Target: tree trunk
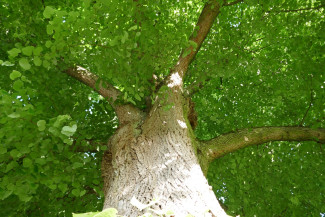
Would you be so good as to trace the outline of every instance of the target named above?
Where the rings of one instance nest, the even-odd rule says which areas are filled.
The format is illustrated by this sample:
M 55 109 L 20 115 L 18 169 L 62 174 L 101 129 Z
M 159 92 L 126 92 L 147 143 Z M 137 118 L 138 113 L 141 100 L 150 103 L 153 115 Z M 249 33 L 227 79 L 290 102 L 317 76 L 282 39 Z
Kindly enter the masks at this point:
M 200 167 L 196 154 L 195 142 L 191 128 L 186 118 L 186 104 L 181 94 L 175 90 L 169 89 L 169 91 L 175 91 L 163 100 L 157 97 L 156 101 L 149 114 L 127 123 L 120 127 L 115 134 L 109 141 L 110 151 L 105 154 L 102 165 L 102 173 L 104 180 L 104 188 L 105 198 L 104 209 L 112 207 L 117 209 L 120 215 L 131 216 L 138 216 L 148 211 L 155 215 L 170 210 L 174 211 L 174 216 L 185 216 L 189 214 L 196 216 L 227 216 L 220 206 Z M 147 208 L 140 210 L 130 203 L 133 197 L 143 204 L 148 204 L 155 199 L 156 203 Z M 172 106 L 168 111 L 168 105 Z

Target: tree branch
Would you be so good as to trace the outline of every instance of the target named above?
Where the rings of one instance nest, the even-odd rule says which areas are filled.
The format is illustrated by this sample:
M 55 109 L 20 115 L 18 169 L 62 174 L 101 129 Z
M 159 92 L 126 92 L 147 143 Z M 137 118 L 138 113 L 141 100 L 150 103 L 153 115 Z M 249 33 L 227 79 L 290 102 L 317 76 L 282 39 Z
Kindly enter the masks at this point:
M 303 124 L 308 113 L 313 103 L 313 89 L 311 88 L 310 91 L 310 102 L 308 107 L 301 121 L 299 126 L 303 126 Z M 311 87 L 312 87 L 312 76 L 311 78 Z
M 286 10 L 273 11 L 273 10 L 266 11 L 266 13 L 269 13 L 274 12 L 278 13 L 285 12 L 283 13 L 295 12 L 299 12 L 309 10 L 317 10 L 321 8 L 325 7 L 325 5 L 322 4 L 316 7 L 302 8 L 298 9 Z
M 215 19 L 220 11 L 220 5 L 216 0 L 212 0 L 207 2 L 202 11 L 195 28 L 190 37 L 189 42 L 189 47 L 185 48 L 181 53 L 176 65 L 167 79 L 167 83 L 173 83 L 173 74 L 175 73 L 179 74 L 176 76 L 182 78 L 184 77 L 188 67 L 193 60 L 200 48 L 211 28 Z
M 113 102 L 117 99 L 120 94 L 120 91 L 107 82 L 102 81 L 98 76 L 90 72 L 86 69 L 79 66 L 73 68 L 69 68 L 63 72 L 67 74 L 81 82 L 90 87 L 106 99 L 108 99 L 112 106 L 113 106 Z
M 245 0 L 238 0 L 228 3 L 227 0 L 224 0 L 224 2 L 222 6 L 229 6 L 234 5 L 240 2 L 243 2 Z
M 261 128 L 246 129 L 240 130 L 236 132 L 225 134 L 211 140 L 201 142 L 201 147 L 199 147 L 199 152 L 209 163 L 216 158 L 219 158 L 229 153 L 234 152 L 240 149 L 248 146 L 261 144 L 272 141 L 314 141 L 322 143 L 325 143 L 325 129 L 315 129 L 303 127 L 259 127 Z
M 139 109 L 134 106 L 129 104 L 123 105 L 119 105 L 114 103 L 117 99 L 121 92 L 114 87 L 109 83 L 102 80 L 96 75 L 90 72 L 86 69 L 79 66 L 72 68 L 70 68 L 64 71 L 67 74 L 83 83 L 88 86 L 108 100 L 111 105 L 114 109 L 119 120 L 120 126 L 131 122 L 140 120 L 143 116 L 143 112 Z

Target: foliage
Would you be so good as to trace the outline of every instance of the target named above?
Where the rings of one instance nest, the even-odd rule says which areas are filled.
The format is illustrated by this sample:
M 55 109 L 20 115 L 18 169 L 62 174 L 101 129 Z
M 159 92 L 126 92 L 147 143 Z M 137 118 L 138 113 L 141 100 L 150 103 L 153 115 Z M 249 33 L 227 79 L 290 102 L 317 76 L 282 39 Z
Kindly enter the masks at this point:
M 258 148 L 252 147 L 241 150 L 237 153 L 228 155 L 221 159 L 217 160 L 210 165 L 210 172 L 208 178 L 218 198 L 225 203 L 231 213 L 243 216 L 253 216 L 257 214 L 263 216 L 272 216 L 271 214 L 277 213 L 283 216 L 317 216 L 325 210 L 324 201 L 325 188 L 321 187 L 325 185 L 325 181 L 323 177 L 325 170 L 322 166 L 324 163 L 324 154 L 317 144 L 309 143 L 303 143 L 289 144 L 286 142 L 278 143 L 274 142 Z
M 71 216 L 73 212 L 85 212 L 101 210 L 103 200 L 102 185 L 100 175 L 100 161 L 108 139 L 118 126 L 118 120 L 108 103 L 90 89 L 62 73 L 68 67 L 80 65 L 97 74 L 101 79 L 111 83 L 123 92 L 123 100 L 143 108 L 155 85 L 167 75 L 177 59 L 181 49 L 188 46 L 187 42 L 204 4 L 201 0 L 183 1 L 153 1 L 83 0 L 77 1 L 49 0 L 45 1 L 21 0 L 2 0 L 0 4 L 0 201 L 0 216 Z M 324 1 L 281 0 L 263 1 L 251 0 L 222 8 L 220 14 L 190 68 L 185 83 L 185 91 L 192 96 L 198 116 L 198 124 L 195 134 L 202 139 L 208 139 L 236 129 L 263 126 L 302 125 L 316 128 L 325 126 L 324 56 L 325 40 Z M 245 216 L 286 216 L 317 215 L 324 210 L 324 153 L 317 143 L 273 143 L 262 147 L 252 147 L 219 159 L 211 165 L 208 177 L 218 197 L 225 203 L 230 213 Z M 153 74 L 157 77 L 155 82 L 152 78 Z

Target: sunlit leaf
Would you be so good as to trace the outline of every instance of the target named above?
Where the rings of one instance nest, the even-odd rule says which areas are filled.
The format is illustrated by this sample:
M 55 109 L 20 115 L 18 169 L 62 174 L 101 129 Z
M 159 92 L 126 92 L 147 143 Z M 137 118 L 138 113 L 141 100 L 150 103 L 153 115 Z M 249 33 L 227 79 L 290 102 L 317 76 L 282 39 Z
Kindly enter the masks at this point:
M 21 73 L 19 71 L 13 70 L 14 71 L 10 74 L 10 78 L 11 80 L 15 80 L 17 78 L 21 77 Z
M 19 64 L 24 70 L 28 70 L 32 67 L 31 66 L 29 62 L 26 58 L 22 58 L 19 60 Z

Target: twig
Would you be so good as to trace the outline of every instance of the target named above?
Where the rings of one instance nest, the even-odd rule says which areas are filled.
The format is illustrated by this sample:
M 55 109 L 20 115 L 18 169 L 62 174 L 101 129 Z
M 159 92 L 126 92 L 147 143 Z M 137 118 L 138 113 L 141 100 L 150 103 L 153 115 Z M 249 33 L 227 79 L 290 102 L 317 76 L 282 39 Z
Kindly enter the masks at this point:
M 222 1 L 224 2 L 222 6 L 229 6 L 234 5 L 240 2 L 243 2 L 245 0 L 238 0 L 228 3 L 227 0 Z
M 313 101 L 313 97 L 312 88 L 310 90 L 310 102 L 308 107 L 299 125 L 300 126 L 302 126 L 309 111 L 312 105 Z M 311 78 L 311 88 L 312 86 L 312 76 Z
M 273 10 L 275 11 L 271 10 L 265 12 L 267 13 L 276 12 L 276 13 L 280 13 L 284 12 L 282 13 L 295 12 L 299 12 L 309 10 L 315 10 L 325 7 L 325 5 L 320 5 L 316 7 L 302 8 L 298 9 L 286 10 L 278 10 L 280 11 Z

